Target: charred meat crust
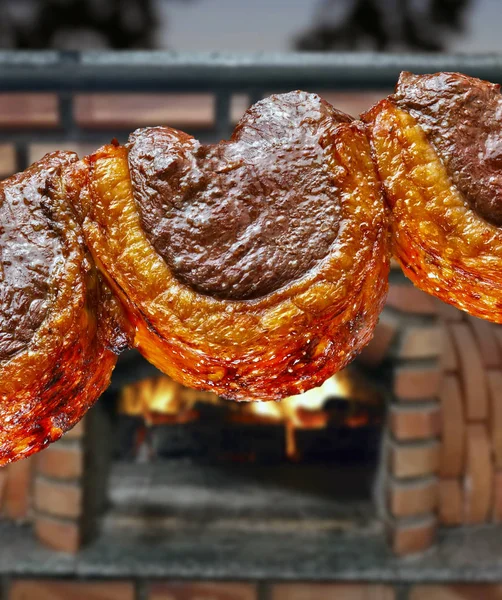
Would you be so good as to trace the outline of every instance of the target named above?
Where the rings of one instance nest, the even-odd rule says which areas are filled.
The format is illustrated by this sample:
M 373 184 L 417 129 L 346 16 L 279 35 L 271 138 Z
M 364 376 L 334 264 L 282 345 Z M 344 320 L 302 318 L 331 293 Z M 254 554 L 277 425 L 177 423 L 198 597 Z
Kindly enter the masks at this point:
M 125 341 L 120 329 L 120 309 L 103 282 L 91 257 L 70 203 L 63 179 L 70 177 L 78 188 L 78 179 L 74 177 L 77 158 L 74 153 L 51 153 L 22 173 L 0 183 L 0 270 L 2 277 L 0 284 L 0 465 L 30 455 L 56 440 L 67 430 L 76 424 L 108 385 L 118 351 Z
M 54 272 L 64 259 L 64 249 L 50 208 L 51 180 L 60 175 L 61 169 L 77 160 L 77 155 L 67 152 L 56 152 L 48 155 L 25 171 L 0 182 L 0 363 L 26 348 L 32 337 L 43 321 L 47 313 L 51 282 Z
M 142 226 L 155 249 L 166 261 L 173 274 L 182 282 L 198 292 L 222 299 L 241 300 L 263 297 L 300 278 L 327 255 L 337 235 L 341 217 L 336 179 L 330 168 L 329 143 L 336 124 L 351 122 L 350 117 L 336 110 L 316 95 L 298 91 L 267 98 L 249 109 L 237 127 L 230 141 L 204 147 L 188 134 L 164 127 L 144 129 L 134 133 L 129 140 L 129 164 L 135 199 L 141 216 Z
M 502 98 L 499 85 L 457 73 L 440 73 L 429 75 L 415 75 L 405 72 L 401 75 L 392 99 L 398 107 L 410 113 L 423 129 L 442 160 L 450 177 L 471 207 L 477 214 L 493 225 L 502 226 Z

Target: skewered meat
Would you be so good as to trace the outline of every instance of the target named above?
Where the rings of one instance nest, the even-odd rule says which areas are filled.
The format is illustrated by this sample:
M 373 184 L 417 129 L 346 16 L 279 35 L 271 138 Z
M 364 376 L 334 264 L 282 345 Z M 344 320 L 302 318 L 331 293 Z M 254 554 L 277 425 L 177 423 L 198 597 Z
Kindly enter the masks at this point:
M 78 421 L 107 386 L 116 360 L 115 352 L 126 340 L 118 325 L 120 312 L 116 302 L 102 283 L 82 238 L 82 233 L 61 189 L 61 173 L 78 159 L 75 154 L 59 152 L 48 155 L 25 171 L 0 183 L 0 465 L 35 452 L 58 438 Z
M 225 397 L 240 400 L 278 399 L 307 390 L 345 366 L 370 339 L 386 294 L 389 262 L 387 223 L 382 195 L 363 126 L 335 109 L 314 94 L 294 92 L 265 99 L 245 113 L 230 141 L 206 147 L 187 134 L 164 127 L 139 130 L 132 135 L 126 147 L 108 145 L 66 171 L 67 190 L 77 208 L 89 248 L 125 308 L 135 330 L 134 345 L 160 369 L 187 386 L 211 390 Z
M 302 92 L 273 96 L 249 108 L 229 141 L 205 147 L 189 135 L 163 126 L 135 131 L 126 146 L 111 143 L 79 162 L 72 153 L 54 153 L 0 185 L 0 464 L 31 453 L 54 440 L 77 421 L 108 384 L 118 351 L 129 344 L 136 347 L 154 364 L 181 383 L 238 400 L 278 399 L 313 388 L 349 362 L 370 338 L 385 298 L 389 260 L 389 220 L 395 252 L 406 274 L 421 288 L 477 316 L 502 323 L 502 174 L 502 106 L 498 86 L 458 74 L 416 76 L 404 72 L 394 94 L 363 115 L 364 125 L 341 113 L 315 95 Z M 385 208 L 381 180 L 390 210 Z
M 440 73 L 432 75 L 416 75 L 402 73 L 394 95 L 376 105 L 362 118 L 368 123 L 373 151 L 391 210 L 393 250 L 405 273 L 417 286 L 451 304 L 476 316 L 500 323 L 502 319 L 502 99 L 497 85 L 455 73 Z

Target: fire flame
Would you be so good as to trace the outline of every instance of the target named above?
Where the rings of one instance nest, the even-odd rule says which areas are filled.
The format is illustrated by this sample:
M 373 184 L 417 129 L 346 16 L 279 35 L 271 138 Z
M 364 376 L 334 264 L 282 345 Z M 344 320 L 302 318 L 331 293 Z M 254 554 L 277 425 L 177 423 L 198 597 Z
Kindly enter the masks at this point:
M 381 397 L 373 390 L 359 382 L 345 370 L 328 379 L 320 386 L 301 394 L 289 397 L 279 402 L 258 402 L 242 403 L 226 402 L 214 394 L 185 388 L 164 375 L 144 380 L 124 387 L 119 398 L 118 412 L 123 414 L 142 417 L 147 425 L 167 423 L 186 423 L 200 418 L 198 408 L 202 404 L 209 404 L 226 407 L 228 413 L 227 417 L 230 422 L 249 423 L 282 423 L 286 429 L 286 445 L 287 455 L 291 458 L 296 457 L 295 429 L 321 429 L 327 426 L 330 414 L 325 410 L 327 400 L 334 398 L 344 398 L 350 400 L 362 400 L 367 404 L 381 402 Z M 368 414 L 363 412 L 346 415 L 344 423 L 348 427 L 360 427 L 368 424 Z

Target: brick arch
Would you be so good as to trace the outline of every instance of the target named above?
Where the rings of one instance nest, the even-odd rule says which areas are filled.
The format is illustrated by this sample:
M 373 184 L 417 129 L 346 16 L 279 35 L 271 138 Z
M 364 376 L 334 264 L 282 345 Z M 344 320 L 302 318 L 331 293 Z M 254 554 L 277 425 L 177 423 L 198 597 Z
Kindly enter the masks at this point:
M 502 326 L 477 319 L 447 306 L 440 306 L 439 313 L 444 334 L 445 350 L 443 357 L 443 369 L 444 373 L 440 395 L 443 427 L 442 448 L 439 470 L 439 521 L 445 526 L 473 525 L 500 521 L 502 517 Z
M 377 499 L 390 536 L 391 544 L 396 553 L 403 554 L 423 550 L 433 544 L 436 525 L 449 527 L 502 521 L 502 326 L 480 320 L 430 297 L 413 286 L 394 265 L 391 275 L 388 300 L 372 341 L 360 359 L 376 369 L 390 358 L 394 364 L 393 390 L 383 448 Z

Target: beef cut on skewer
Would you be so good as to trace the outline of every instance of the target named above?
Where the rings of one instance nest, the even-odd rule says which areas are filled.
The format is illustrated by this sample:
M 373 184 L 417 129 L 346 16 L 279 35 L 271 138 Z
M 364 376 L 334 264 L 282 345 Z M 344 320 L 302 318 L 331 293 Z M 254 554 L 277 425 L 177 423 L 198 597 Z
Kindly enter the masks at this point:
M 371 337 L 385 299 L 391 245 L 406 274 L 422 289 L 479 317 L 502 323 L 502 162 L 501 99 L 498 86 L 459 74 L 414 75 L 403 73 L 394 94 L 354 121 L 314 94 L 299 91 L 270 97 L 248 109 L 230 140 L 206 147 L 185 133 L 164 127 L 137 130 L 125 146 L 113 143 L 80 160 L 72 153 L 55 153 L 0 184 L 0 465 L 44 447 L 74 425 L 107 386 L 119 351 L 134 346 L 156 366 L 181 383 L 237 400 L 275 400 L 313 388 L 350 362 Z
M 25 171 L 0 183 L 0 464 L 31 454 L 58 438 L 78 421 L 108 385 L 116 359 L 116 353 L 126 341 L 117 320 L 120 316 L 120 309 L 95 267 L 83 238 L 82 231 L 62 189 L 61 173 L 78 159 L 74 153 L 58 152 L 48 155 Z
M 376 162 L 391 212 L 390 217 L 394 253 L 405 273 L 417 286 L 449 303 L 478 317 L 500 323 L 502 318 L 502 98 L 498 85 L 456 73 L 439 73 L 432 75 L 415 75 L 402 73 L 395 94 L 377 104 L 363 118 L 367 123 Z
M 133 345 L 160 369 L 182 383 L 236 400 L 277 400 L 318 385 L 349 362 L 369 340 L 384 302 L 389 264 L 387 222 L 383 198 L 363 126 L 313 94 L 294 92 L 264 99 L 246 112 L 229 141 L 206 147 L 187 134 L 164 127 L 135 131 L 126 146 L 108 145 L 66 171 L 68 193 L 77 208 L 89 248 L 123 304 L 134 329 Z M 85 182 L 72 191 L 73 181 Z

